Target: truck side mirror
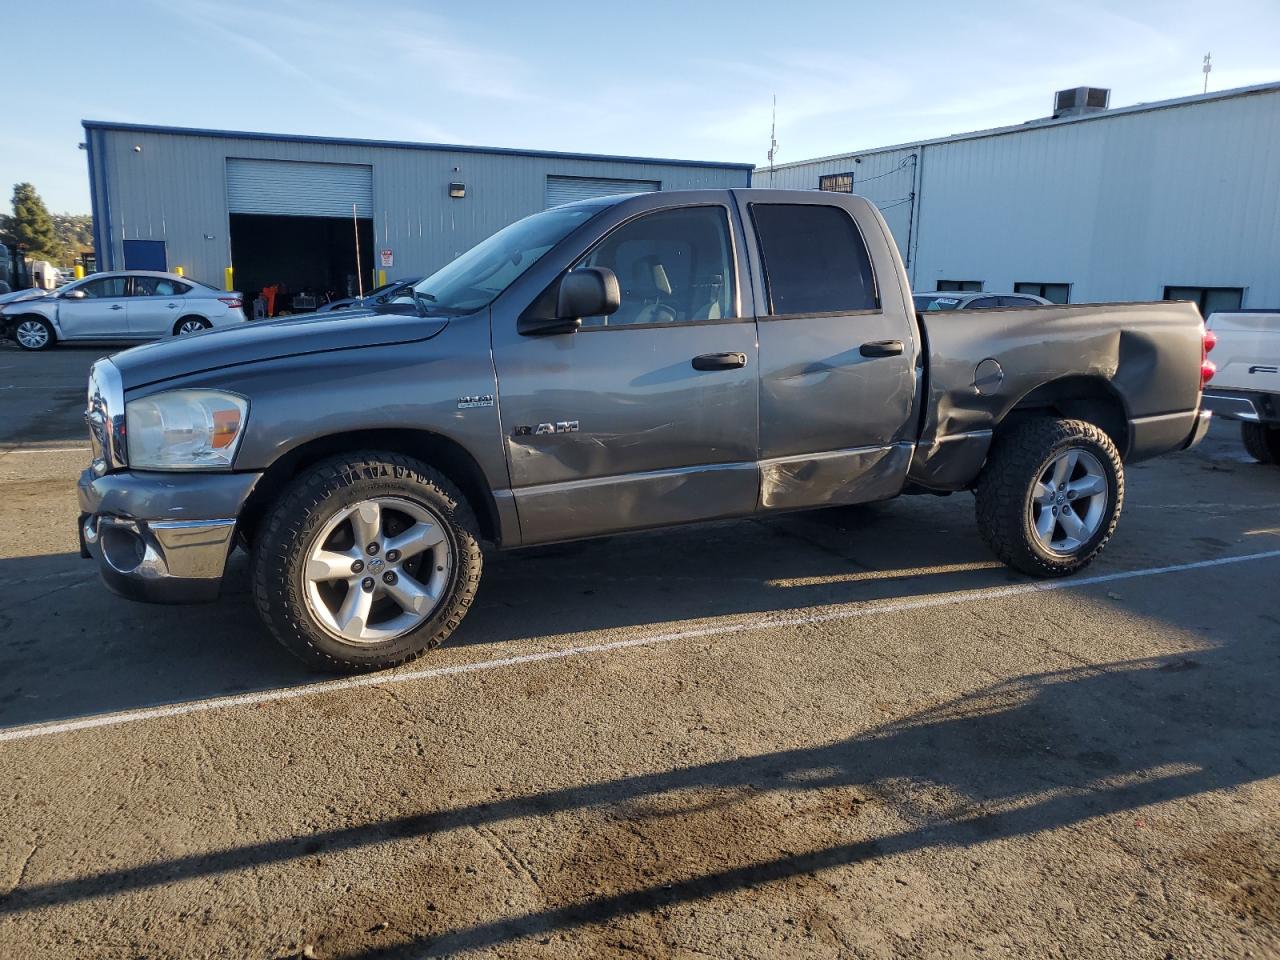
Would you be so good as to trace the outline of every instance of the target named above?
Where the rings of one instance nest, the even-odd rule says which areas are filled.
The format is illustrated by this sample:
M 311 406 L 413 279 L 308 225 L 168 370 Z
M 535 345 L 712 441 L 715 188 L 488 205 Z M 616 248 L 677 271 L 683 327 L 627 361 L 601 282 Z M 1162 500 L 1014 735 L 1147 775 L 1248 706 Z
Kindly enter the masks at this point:
M 564 275 L 554 290 L 555 302 L 554 316 L 548 316 L 541 308 L 548 297 L 542 297 L 518 320 L 517 331 L 523 335 L 548 335 L 574 332 L 581 327 L 582 317 L 607 316 L 617 311 L 620 305 L 620 288 L 615 274 L 607 268 L 589 267 L 574 270 Z

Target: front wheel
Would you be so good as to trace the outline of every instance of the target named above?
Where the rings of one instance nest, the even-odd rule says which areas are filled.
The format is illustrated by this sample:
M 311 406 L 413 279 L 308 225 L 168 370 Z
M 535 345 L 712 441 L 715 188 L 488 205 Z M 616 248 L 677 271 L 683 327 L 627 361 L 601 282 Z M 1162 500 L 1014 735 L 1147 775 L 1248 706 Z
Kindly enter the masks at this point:
M 1002 561 L 1021 572 L 1042 577 L 1068 575 L 1086 566 L 1102 551 L 1116 528 L 1124 494 L 1123 464 L 1115 446 L 1103 430 L 1085 421 L 1036 417 L 998 434 L 975 490 L 977 515 L 981 537 Z
M 312 665 L 333 671 L 366 671 L 386 668 L 417 658 L 453 633 L 472 603 L 480 580 L 482 562 L 476 519 L 466 500 L 444 476 L 417 461 L 394 453 L 368 452 L 326 460 L 301 474 L 276 502 L 254 542 L 253 587 L 258 610 L 275 637 L 290 651 Z
M 43 319 L 27 317 L 17 323 L 14 329 L 14 335 L 18 344 L 22 349 L 30 351 L 39 351 L 51 348 L 56 341 L 56 336 L 51 325 Z

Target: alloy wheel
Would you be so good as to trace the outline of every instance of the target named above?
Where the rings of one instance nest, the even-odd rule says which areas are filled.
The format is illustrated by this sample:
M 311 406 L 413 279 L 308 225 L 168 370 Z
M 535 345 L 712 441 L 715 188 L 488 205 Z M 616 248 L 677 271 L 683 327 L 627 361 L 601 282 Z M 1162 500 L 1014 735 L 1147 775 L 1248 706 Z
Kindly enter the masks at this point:
M 442 519 L 424 505 L 401 497 L 377 497 L 347 506 L 333 516 L 314 538 L 301 575 L 309 609 L 324 628 L 343 641 L 360 644 L 379 643 L 399 637 L 421 625 L 434 612 L 448 588 L 453 565 L 453 550 Z
M 1076 552 L 1094 536 L 1105 518 L 1110 494 L 1107 476 L 1099 459 L 1090 452 L 1079 449 L 1069 449 L 1052 458 L 1045 466 L 1032 489 L 1029 506 L 1031 525 L 1040 544 L 1054 554 L 1069 555 Z
M 20 344 L 29 349 L 38 350 L 47 345 L 49 338 L 48 330 L 42 323 L 32 320 L 27 320 L 19 324 L 16 330 L 16 336 Z

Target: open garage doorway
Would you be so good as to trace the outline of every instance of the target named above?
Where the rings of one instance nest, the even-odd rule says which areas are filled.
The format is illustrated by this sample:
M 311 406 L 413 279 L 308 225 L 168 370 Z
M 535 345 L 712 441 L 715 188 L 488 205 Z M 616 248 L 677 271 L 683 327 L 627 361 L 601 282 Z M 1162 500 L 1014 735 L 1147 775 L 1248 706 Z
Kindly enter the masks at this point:
M 370 289 L 375 272 L 373 268 L 372 169 L 369 165 L 249 158 L 227 158 L 226 169 L 230 248 L 235 284 L 254 308 L 255 315 L 277 316 L 311 311 L 331 300 L 356 295 L 361 287 Z M 357 268 L 357 239 L 360 257 Z
M 268 317 L 311 311 L 331 300 L 358 294 L 356 240 L 358 232 L 364 291 L 371 289 L 373 273 L 370 261 L 374 236 L 372 220 L 248 214 L 230 215 L 230 234 L 235 283 L 250 305 L 260 297 L 264 302 L 258 306 Z

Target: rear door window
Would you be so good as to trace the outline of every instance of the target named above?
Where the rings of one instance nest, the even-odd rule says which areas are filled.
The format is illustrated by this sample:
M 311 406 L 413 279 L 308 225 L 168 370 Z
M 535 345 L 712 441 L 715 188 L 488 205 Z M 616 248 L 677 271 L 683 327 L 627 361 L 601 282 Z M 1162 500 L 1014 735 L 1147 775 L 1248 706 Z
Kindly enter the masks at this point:
M 847 212 L 839 207 L 815 204 L 752 204 L 750 209 L 761 251 L 770 316 L 843 313 L 878 309 L 879 304 L 868 251 L 855 222 Z
M 169 297 L 182 295 L 192 288 L 187 284 L 166 278 L 148 277 L 134 277 L 133 296 L 156 296 Z
M 1000 305 L 1000 298 L 996 297 L 982 297 L 969 301 L 966 305 L 966 309 L 994 308 Z

